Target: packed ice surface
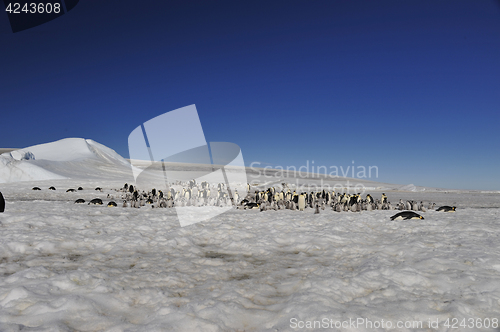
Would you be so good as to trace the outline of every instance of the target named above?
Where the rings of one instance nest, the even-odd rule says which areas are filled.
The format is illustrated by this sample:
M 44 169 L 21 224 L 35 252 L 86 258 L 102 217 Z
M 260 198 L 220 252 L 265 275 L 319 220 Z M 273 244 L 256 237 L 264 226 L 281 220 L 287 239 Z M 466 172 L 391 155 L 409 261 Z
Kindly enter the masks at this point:
M 0 214 L 0 331 L 299 331 L 328 330 L 318 327 L 307 329 L 298 327 L 317 322 L 333 324 L 333 331 L 448 331 L 444 325 L 447 319 L 475 318 L 491 328 L 459 328 L 452 331 L 498 331 L 494 324 L 500 317 L 500 195 L 496 193 L 431 191 L 398 191 L 375 183 L 370 191 L 378 199 L 381 186 L 391 201 L 396 202 L 401 198 L 457 206 L 456 213 L 424 212 L 424 220 L 390 221 L 389 217 L 398 211 L 334 212 L 330 210 L 281 211 L 231 210 L 208 221 L 181 228 L 173 209 L 105 207 L 73 204 L 78 197 L 88 200 L 99 196 L 107 204 L 109 194 L 116 196 L 114 189 L 124 184 L 119 175 L 127 173 L 117 162 L 108 163 L 93 157 L 76 160 L 40 161 L 35 150 L 35 160 L 21 160 L 27 163 L 37 162 L 59 174 L 72 175 L 72 179 L 3 183 L 0 188 L 7 201 L 5 212 Z M 394 328 L 373 328 L 366 324 L 383 321 Z M 350 319 L 364 324 L 334 327 Z M 416 324 L 413 328 L 395 328 L 398 322 Z M 69 166 L 88 172 L 77 178 Z M 83 186 L 83 191 L 66 193 L 65 189 Z M 439 328 L 428 327 L 429 320 L 439 322 Z M 103 187 L 103 192 L 95 192 L 95 186 Z M 268 179 L 267 185 L 281 181 Z M 56 186 L 56 191 L 47 190 L 48 186 Z M 43 190 L 33 191 L 32 186 L 38 186 Z

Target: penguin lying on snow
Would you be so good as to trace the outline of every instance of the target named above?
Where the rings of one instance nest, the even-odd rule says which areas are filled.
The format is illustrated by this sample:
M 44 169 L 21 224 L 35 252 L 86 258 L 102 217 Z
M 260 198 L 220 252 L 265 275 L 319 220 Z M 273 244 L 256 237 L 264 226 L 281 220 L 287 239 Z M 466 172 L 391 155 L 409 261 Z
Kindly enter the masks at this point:
M 76 190 L 71 188 L 69 189 L 67 189 L 66 192 L 76 192 Z
M 33 187 L 32 190 L 42 190 L 38 187 Z
M 101 199 L 97 198 L 93 199 L 88 203 L 88 205 L 92 204 L 93 205 L 103 205 L 103 203 Z
M 75 204 L 81 204 L 85 203 L 85 200 L 83 199 L 77 199 L 75 202 Z
M 117 205 L 114 201 L 110 201 L 107 205 L 107 207 L 117 207 Z
M 5 208 L 5 201 L 3 196 L 1 192 L 0 193 L 0 213 L 4 212 Z
M 392 220 L 401 220 L 420 219 L 425 219 L 422 216 L 412 211 L 404 211 L 399 213 L 389 218 Z
M 456 208 L 454 205 L 453 207 L 449 206 L 443 206 L 439 207 L 436 211 L 451 212 L 456 212 Z
M 245 205 L 245 209 L 258 209 L 260 205 L 261 204 L 255 203 L 248 203 Z
M 51 190 L 55 190 L 57 189 L 53 186 L 52 186 L 47 189 Z

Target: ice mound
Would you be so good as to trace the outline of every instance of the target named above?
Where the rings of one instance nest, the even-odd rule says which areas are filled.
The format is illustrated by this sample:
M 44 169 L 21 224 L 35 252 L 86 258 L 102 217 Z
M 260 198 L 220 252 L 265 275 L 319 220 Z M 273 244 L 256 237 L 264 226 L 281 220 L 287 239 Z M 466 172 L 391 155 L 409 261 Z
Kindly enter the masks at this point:
M 15 150 L 11 152 L 10 151 L 10 155 L 13 159 L 18 160 L 33 160 L 35 159 L 34 155 L 30 151 L 26 151 L 22 149 L 18 150 Z M 9 154 L 8 152 L 7 156 Z
M 415 192 L 417 191 L 417 187 L 413 184 L 410 184 L 402 186 L 399 188 L 399 190 L 404 191 L 410 191 Z
M 23 181 L 31 181 L 89 177 L 105 178 L 121 176 L 127 176 L 131 171 L 131 165 L 126 160 L 113 150 L 101 144 L 89 139 L 77 138 L 67 138 L 53 142 L 36 145 L 0 155 L 0 183 Z
M 113 150 L 90 139 L 74 138 L 66 138 L 54 142 L 32 146 L 21 150 L 28 151 L 33 155 L 32 159 L 39 160 L 62 161 L 72 161 L 81 159 L 92 158 L 102 159 L 113 162 L 118 162 L 128 164 L 127 161 Z
M 8 153 L 6 154 L 0 155 L 0 183 L 4 183 L 22 181 L 52 180 L 55 179 L 65 179 L 66 177 L 53 173 L 41 167 L 29 163 L 24 160 L 17 160 L 12 156 Z

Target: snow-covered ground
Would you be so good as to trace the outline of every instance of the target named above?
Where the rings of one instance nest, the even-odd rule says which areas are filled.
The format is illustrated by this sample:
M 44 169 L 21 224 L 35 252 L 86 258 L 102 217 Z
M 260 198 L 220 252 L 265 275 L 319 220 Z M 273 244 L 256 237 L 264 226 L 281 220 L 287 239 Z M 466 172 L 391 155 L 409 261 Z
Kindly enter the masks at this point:
M 464 192 L 435 190 L 398 191 L 396 187 L 381 186 L 393 203 L 401 198 L 457 206 L 456 213 L 423 212 L 424 220 L 389 221 L 395 211 L 334 212 L 330 210 L 281 211 L 231 210 L 208 221 L 181 228 L 173 209 L 132 208 L 80 205 L 72 203 L 78 198 L 88 199 L 99 197 L 108 202 L 107 196 L 123 185 L 126 171 L 116 160 L 106 163 L 100 156 L 105 149 L 98 147 L 91 155 L 65 160 L 39 160 L 34 152 L 35 160 L 8 160 L 16 165 L 30 163 L 64 178 L 50 180 L 3 183 L 0 188 L 7 201 L 5 212 L 0 214 L 0 331 L 297 331 L 308 330 L 371 331 L 499 331 L 500 307 L 500 195 L 496 193 Z M 72 167 L 88 170 L 79 177 L 74 176 Z M 83 191 L 66 194 L 65 189 L 83 186 Z M 446 319 L 451 325 L 457 321 L 455 329 L 445 327 Z M 103 193 L 93 190 L 97 185 L 104 189 Z M 479 327 L 478 323 L 489 324 L 490 328 Z M 375 188 L 369 192 L 379 198 Z M 418 324 L 405 329 L 404 324 Z M 46 189 L 53 184 L 57 191 Z M 37 185 L 42 191 L 30 190 Z

